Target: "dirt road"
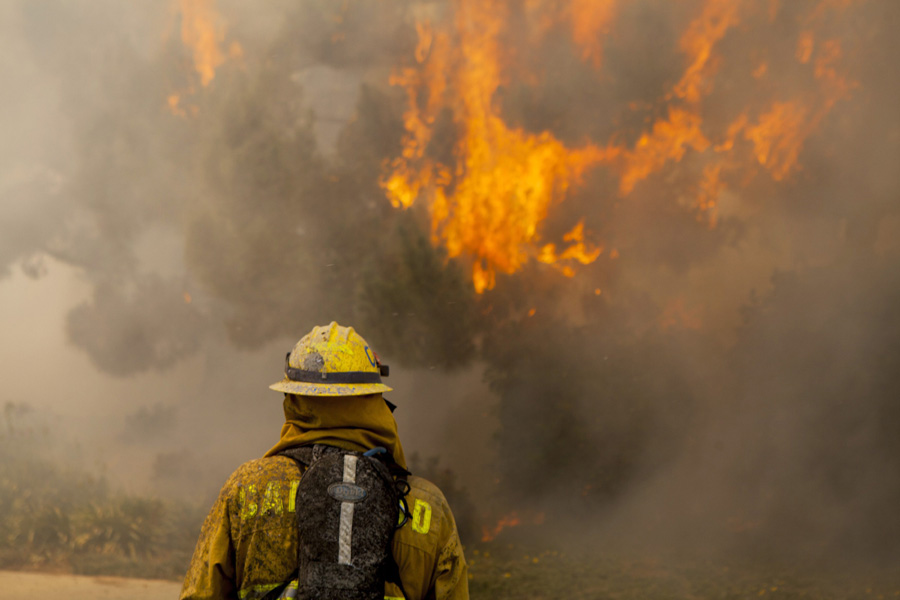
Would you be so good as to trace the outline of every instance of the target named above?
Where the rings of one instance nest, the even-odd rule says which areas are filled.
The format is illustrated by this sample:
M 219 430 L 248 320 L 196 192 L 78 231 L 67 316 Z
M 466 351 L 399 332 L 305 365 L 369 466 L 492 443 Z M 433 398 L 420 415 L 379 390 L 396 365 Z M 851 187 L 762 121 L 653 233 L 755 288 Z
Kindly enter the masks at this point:
M 62 597 L 72 600 L 176 600 L 180 590 L 180 583 L 164 581 L 120 578 L 64 575 L 0 571 L 0 600 L 31 600 L 38 598 Z

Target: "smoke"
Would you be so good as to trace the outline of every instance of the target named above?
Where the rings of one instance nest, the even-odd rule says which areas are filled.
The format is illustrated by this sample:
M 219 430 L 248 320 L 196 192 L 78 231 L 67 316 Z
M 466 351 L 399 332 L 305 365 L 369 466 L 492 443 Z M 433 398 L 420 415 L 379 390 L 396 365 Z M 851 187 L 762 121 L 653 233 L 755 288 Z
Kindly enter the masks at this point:
M 720 197 L 718 226 L 708 231 L 678 204 L 693 169 L 688 156 L 610 207 L 576 198 L 568 215 L 588 214 L 587 227 L 605 233 L 622 255 L 616 266 L 596 279 L 604 294 L 593 299 L 583 283 L 581 303 L 542 303 L 528 290 L 535 316 L 515 321 L 488 352 L 500 352 L 493 381 L 501 396 L 501 449 L 508 485 L 547 499 L 542 506 L 577 503 L 586 511 L 609 508 L 599 538 L 644 548 L 717 552 L 728 548 L 791 559 L 860 554 L 869 557 L 894 556 L 897 454 L 891 416 L 896 409 L 896 254 L 884 249 L 896 218 L 898 179 L 886 162 L 898 158 L 897 78 L 884 75 L 885 52 L 896 45 L 877 24 L 887 6 L 861 6 L 855 19 L 831 31 L 847 43 L 848 71 L 858 78 L 858 87 L 803 147 L 800 172 L 781 183 L 758 178 Z M 719 78 L 710 101 L 709 118 L 753 104 L 768 91 L 737 87 Z M 750 27 L 722 40 L 721 71 L 736 74 L 749 46 Z M 796 3 L 776 20 L 769 51 L 792 44 L 802 19 Z M 808 83 L 785 73 L 777 93 L 805 95 Z M 636 46 L 626 60 L 654 63 L 647 47 Z M 549 109 L 560 132 L 567 131 L 565 112 Z M 607 184 L 601 179 L 579 192 L 593 198 Z M 617 55 L 605 52 L 609 72 L 618 73 Z M 531 354 L 507 350 L 506 339 Z M 684 26 L 675 17 L 668 23 L 678 32 Z M 574 324 L 559 314 L 582 315 Z
M 3 285 L 33 285 L 69 274 L 80 286 L 56 307 L 67 315 L 57 329 L 81 362 L 62 366 L 81 397 L 92 384 L 115 425 L 106 460 L 145 473 L 157 489 L 202 497 L 238 460 L 264 452 L 278 426 L 277 400 L 262 409 L 251 400 L 279 375 L 279 355 L 313 324 L 336 320 L 356 326 L 400 374 L 398 417 L 414 448 L 440 453 L 479 496 L 499 496 L 498 512 L 527 505 L 561 526 L 564 514 L 590 514 L 610 540 L 640 539 L 653 548 L 674 537 L 697 547 L 846 553 L 895 551 L 897 480 L 897 297 L 898 91 L 894 3 L 734 2 L 740 18 L 714 42 L 700 102 L 672 99 L 688 62 L 679 40 L 709 3 L 645 0 L 618 4 L 599 53 L 588 56 L 573 40 L 567 2 L 532 3 L 551 17 L 535 35 L 535 16 L 511 2 L 499 42 L 505 61 L 504 80 L 492 100 L 507 125 L 537 135 L 547 132 L 569 148 L 611 144 L 623 148 L 618 161 L 594 165 L 539 226 L 543 240 L 558 240 L 578 221 L 605 253 L 570 277 L 533 259 L 516 274 L 497 274 L 496 288 L 478 296 L 468 278 L 473 257 L 455 257 L 433 239 L 425 200 L 405 211 L 392 208 L 380 184 L 391 160 L 402 155 L 407 96 L 388 82 L 392 70 L 416 66 L 417 23 L 454 32 L 456 3 L 271 3 L 261 10 L 222 1 L 214 24 L 224 59 L 206 85 L 195 70 L 195 56 L 180 38 L 179 7 L 105 2 L 86 7 L 46 0 L 3 5 L 2 125 L 9 133 L 0 143 L 0 275 Z M 661 160 L 626 193 L 622 181 L 656 123 L 671 118 L 673 107 L 696 112 L 711 146 Z M 734 151 L 719 155 L 730 125 L 746 113 L 748 132 L 779 106 L 806 106 L 800 139 L 774 136 L 765 161 L 751 134 L 734 135 Z M 450 105 L 435 120 L 426 156 L 443 164 L 457 164 L 461 127 Z M 817 69 L 797 58 L 806 32 L 814 32 L 812 58 L 841 42 L 841 55 Z M 699 205 L 708 166 L 722 175 L 711 205 Z M 828 96 L 840 76 L 853 83 L 845 94 Z M 55 407 L 48 392 L 37 404 Z

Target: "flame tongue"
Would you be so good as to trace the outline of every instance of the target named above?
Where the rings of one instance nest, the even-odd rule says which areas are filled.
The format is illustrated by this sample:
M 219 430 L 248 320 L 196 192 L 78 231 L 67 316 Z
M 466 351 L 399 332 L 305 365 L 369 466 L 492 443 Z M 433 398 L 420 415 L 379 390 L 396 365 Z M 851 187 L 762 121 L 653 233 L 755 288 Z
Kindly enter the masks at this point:
M 483 526 L 481 542 L 489 542 L 496 538 L 504 529 L 519 526 L 522 522 L 515 510 L 513 512 L 500 518 L 496 524 L 493 527 Z
M 524 516 L 518 511 L 515 510 L 503 516 L 492 526 L 483 526 L 481 542 L 489 542 L 493 540 L 503 531 L 509 528 L 520 526 L 527 522 L 532 525 L 543 525 L 545 521 L 546 515 L 544 512 L 536 512 L 524 511 Z
M 766 91 L 723 127 L 705 121 L 704 103 L 715 89 L 716 77 L 726 64 L 718 51 L 720 43 L 739 27 L 766 27 L 779 16 L 781 5 L 773 0 L 763 7 L 749 0 L 699 0 L 699 10 L 679 38 L 679 47 L 686 59 L 683 75 L 650 108 L 663 116 L 652 121 L 632 146 L 617 142 L 569 148 L 549 132 L 533 133 L 509 126 L 501 116 L 495 96 L 504 76 L 500 41 L 507 23 L 509 0 L 455 0 L 456 21 L 444 31 L 419 23 L 418 67 L 397 72 L 391 82 L 406 89 L 408 101 L 402 154 L 391 162 L 382 183 L 393 206 L 407 208 L 423 197 L 429 205 L 433 242 L 444 244 L 451 258 L 465 254 L 473 260 L 472 282 L 479 293 L 494 287 L 497 272 L 514 273 L 532 260 L 551 265 L 570 277 L 577 266 L 597 260 L 602 248 L 591 244 L 582 218 L 564 238 L 567 248 L 541 240 L 542 225 L 554 205 L 561 202 L 589 169 L 602 164 L 619 174 L 618 195 L 626 198 L 642 183 L 692 154 L 686 192 L 694 197 L 690 207 L 712 227 L 716 225 L 718 197 L 728 186 L 744 185 L 762 172 L 778 182 L 797 170 L 803 146 L 838 100 L 847 96 L 854 86 L 837 68 L 842 52 L 838 39 L 818 39 L 822 22 L 852 7 L 852 0 L 823 0 L 802 18 L 795 45 L 787 56 L 755 63 L 745 76 Z M 571 26 L 572 44 L 580 50 L 581 59 L 599 68 L 605 36 L 619 12 L 617 0 L 582 1 L 530 0 L 523 6 L 539 36 L 555 26 Z M 445 113 L 451 114 L 458 136 L 451 160 L 437 160 L 428 152 L 436 122 Z M 809 74 L 813 91 L 788 93 L 769 82 L 775 72 Z M 761 46 L 757 53 L 768 58 L 768 49 Z
M 173 0 L 174 12 L 181 15 L 181 38 L 184 46 L 190 50 L 192 55 L 194 71 L 199 78 L 202 87 L 207 87 L 214 80 L 216 69 L 225 62 L 226 56 L 221 47 L 225 37 L 225 28 L 221 17 L 216 8 L 216 0 Z M 173 93 L 168 96 L 167 101 L 168 110 L 174 115 L 184 117 L 188 115 L 182 101 L 185 94 Z M 233 42 L 228 48 L 227 58 L 240 58 L 244 53 L 239 43 Z M 191 112 L 196 114 L 196 106 L 190 106 Z
M 181 34 L 182 40 L 185 46 L 192 49 L 195 69 L 200 77 L 201 84 L 205 87 L 214 79 L 216 68 L 224 62 L 224 57 L 219 45 L 224 37 L 224 30 L 216 24 L 218 15 L 215 8 L 215 0 L 179 0 L 179 6 L 182 17 Z
M 473 282 L 478 293 L 495 286 L 495 272 L 514 273 L 538 253 L 539 229 L 553 203 L 561 200 L 589 166 L 617 155 L 619 150 L 588 145 L 580 149 L 569 149 L 548 132 L 536 134 L 509 127 L 499 115 L 493 98 L 501 82 L 498 36 L 506 18 L 503 2 L 460 0 L 455 32 L 459 39 L 459 48 L 452 48 L 448 34 L 432 34 L 429 28 L 419 27 L 419 57 L 429 56 L 419 76 L 408 70 L 393 80 L 406 88 L 410 101 L 402 156 L 391 163 L 392 174 L 382 183 L 392 203 L 400 208 L 412 205 L 423 190 L 430 198 L 433 238 L 444 243 L 451 258 L 466 253 L 473 257 Z M 455 148 L 456 163 L 447 166 L 424 155 L 434 121 L 447 105 L 451 108 L 462 136 Z M 575 254 L 541 252 L 545 263 L 576 258 L 582 262 L 592 262 L 600 253 L 579 238 Z M 424 109 L 419 109 L 419 87 L 427 92 Z

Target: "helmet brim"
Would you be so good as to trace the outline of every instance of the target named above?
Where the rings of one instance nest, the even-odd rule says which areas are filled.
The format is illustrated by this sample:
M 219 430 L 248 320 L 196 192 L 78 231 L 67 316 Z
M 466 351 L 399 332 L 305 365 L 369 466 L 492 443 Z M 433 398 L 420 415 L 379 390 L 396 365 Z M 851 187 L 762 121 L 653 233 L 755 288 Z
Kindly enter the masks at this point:
M 272 390 L 285 393 L 309 396 L 329 396 L 333 397 L 366 395 L 391 391 L 394 389 L 382 383 L 327 384 L 299 382 L 286 379 L 269 386 Z

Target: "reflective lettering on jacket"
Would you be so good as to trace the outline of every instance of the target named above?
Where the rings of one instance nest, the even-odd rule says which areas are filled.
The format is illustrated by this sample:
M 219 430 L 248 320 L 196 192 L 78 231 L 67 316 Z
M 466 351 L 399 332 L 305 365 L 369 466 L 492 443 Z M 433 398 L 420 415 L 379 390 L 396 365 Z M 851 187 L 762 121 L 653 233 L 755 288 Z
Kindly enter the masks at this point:
M 207 600 L 229 598 L 244 600 L 258 600 L 288 580 L 297 568 L 298 534 L 295 518 L 297 489 L 301 473 L 295 462 L 287 457 L 276 456 L 248 462 L 237 469 L 223 487 L 205 522 L 182 589 L 181 600 Z M 409 594 L 405 599 L 399 587 L 391 583 L 385 584 L 385 600 L 420 600 L 428 597 L 437 600 L 468 600 L 467 569 L 451 511 L 439 489 L 427 480 L 412 476 L 409 480 L 411 490 L 407 498 L 412 517 L 394 535 L 393 553 L 399 567 L 404 590 Z M 296 597 L 296 580 L 281 593 L 283 598 Z
M 412 530 L 421 534 L 427 534 L 430 529 L 432 509 L 431 505 L 423 500 L 416 498 L 414 501 L 414 505 L 412 517 Z

